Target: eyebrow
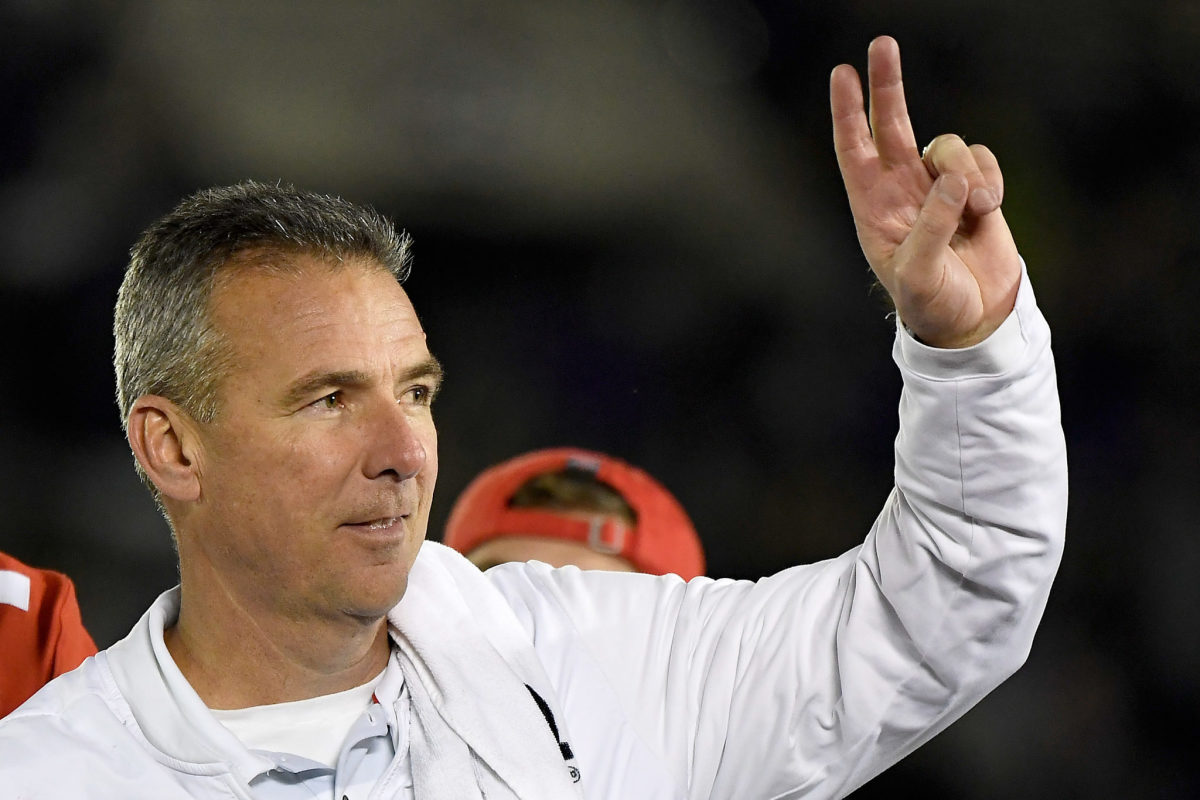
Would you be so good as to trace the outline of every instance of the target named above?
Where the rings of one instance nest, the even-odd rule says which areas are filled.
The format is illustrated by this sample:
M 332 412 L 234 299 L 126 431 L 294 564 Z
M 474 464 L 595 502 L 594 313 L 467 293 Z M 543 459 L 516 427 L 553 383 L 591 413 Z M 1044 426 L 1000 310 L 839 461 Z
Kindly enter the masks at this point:
M 283 401 L 286 406 L 296 405 L 308 399 L 321 390 L 337 387 L 344 388 L 354 388 L 368 385 L 373 379 L 369 373 L 357 370 L 334 370 L 332 371 L 317 371 L 307 374 L 291 384 L 283 395 Z M 432 392 L 436 393 L 444 377 L 444 371 L 440 362 L 433 355 L 410 367 L 398 376 L 396 380 L 397 385 L 421 378 L 427 378 L 432 385 Z

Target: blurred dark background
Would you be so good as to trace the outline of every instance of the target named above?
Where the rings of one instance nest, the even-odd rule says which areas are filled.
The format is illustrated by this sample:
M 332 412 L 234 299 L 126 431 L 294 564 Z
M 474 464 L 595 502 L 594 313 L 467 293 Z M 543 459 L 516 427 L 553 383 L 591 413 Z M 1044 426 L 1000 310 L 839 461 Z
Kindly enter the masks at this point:
M 141 228 L 195 188 L 251 177 L 284 180 L 377 205 L 416 236 L 416 266 L 409 288 L 449 378 L 438 408 L 442 469 L 431 534 L 436 537 L 454 496 L 482 467 L 529 448 L 572 443 L 618 453 L 664 480 L 693 514 L 710 554 L 711 574 L 747 578 L 834 555 L 860 541 L 889 489 L 899 381 L 890 362 L 891 325 L 859 251 L 830 145 L 827 73 L 844 60 L 864 69 L 866 44 L 880 32 L 900 39 L 914 125 L 922 142 L 947 130 L 993 147 L 1006 173 L 1005 209 L 1054 332 L 1072 475 L 1069 542 L 1059 578 L 1028 666 L 943 735 L 856 794 L 856 798 L 1200 798 L 1196 751 L 1200 680 L 1200 541 L 1195 532 L 1200 454 L 1200 238 L 1195 221 L 1200 173 L 1200 2 L 1013 0 L 1005 3 L 917 2 L 464 0 L 438 3 L 7 0 L 0 5 L 0 328 L 11 402 L 0 403 L 0 549 L 75 577 L 85 620 L 102 647 L 120 638 L 176 573 L 167 530 L 134 476 L 112 398 L 110 315 L 128 247 Z

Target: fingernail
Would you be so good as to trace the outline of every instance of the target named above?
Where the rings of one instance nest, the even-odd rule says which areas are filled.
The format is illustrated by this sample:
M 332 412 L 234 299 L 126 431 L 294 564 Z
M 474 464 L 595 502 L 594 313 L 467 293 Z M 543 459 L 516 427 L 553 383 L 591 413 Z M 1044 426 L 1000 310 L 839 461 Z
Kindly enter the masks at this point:
M 963 200 L 965 196 L 967 188 L 967 182 L 962 176 L 946 174 L 939 177 L 935 184 L 935 188 L 938 193 L 943 199 L 952 204 L 960 204 Z

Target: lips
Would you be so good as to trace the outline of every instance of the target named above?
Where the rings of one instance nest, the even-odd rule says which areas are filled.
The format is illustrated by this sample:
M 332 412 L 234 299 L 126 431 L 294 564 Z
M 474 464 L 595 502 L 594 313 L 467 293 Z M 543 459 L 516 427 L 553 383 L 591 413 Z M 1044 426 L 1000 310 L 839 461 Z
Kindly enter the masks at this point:
M 350 527 L 368 531 L 380 531 L 389 529 L 393 527 L 403 520 L 407 518 L 407 515 L 393 515 L 389 516 L 366 517 L 341 523 L 343 527 Z
M 413 518 L 419 503 L 416 499 L 405 496 L 388 495 L 369 499 L 364 498 L 358 503 L 345 507 L 339 527 L 360 534 L 375 537 L 401 534 L 407 530 L 408 524 Z
M 406 523 L 407 516 L 387 516 L 379 517 L 361 518 L 357 521 L 344 523 L 340 528 L 342 536 L 372 550 L 383 548 L 389 552 L 411 540 L 412 533 Z
M 403 501 L 397 502 L 390 501 L 371 504 L 365 504 L 357 508 L 352 508 L 343 518 L 342 527 L 353 528 L 363 532 L 384 531 L 397 527 L 402 523 L 410 518 L 414 510 L 411 504 Z

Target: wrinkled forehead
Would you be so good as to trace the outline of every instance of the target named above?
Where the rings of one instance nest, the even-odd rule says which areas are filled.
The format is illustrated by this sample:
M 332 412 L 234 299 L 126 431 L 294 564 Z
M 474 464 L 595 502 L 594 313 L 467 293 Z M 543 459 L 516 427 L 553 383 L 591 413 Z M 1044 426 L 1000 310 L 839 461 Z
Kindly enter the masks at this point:
M 344 272 L 372 275 L 377 278 L 380 284 L 389 287 L 394 284 L 400 291 L 394 294 L 408 298 L 394 275 L 378 260 L 368 254 L 355 254 L 343 255 L 270 246 L 256 246 L 240 250 L 220 263 L 214 271 L 212 290 L 210 297 L 210 310 L 227 305 L 241 294 L 249 292 L 262 292 L 262 285 L 274 278 L 281 281 L 280 285 L 289 283 L 295 286 L 324 283 L 330 278 Z
M 385 265 L 368 253 L 340 253 L 291 247 L 278 244 L 255 244 L 239 248 L 228 255 L 219 259 L 214 270 L 213 284 L 215 289 L 237 282 L 240 277 L 256 273 L 270 275 L 299 277 L 308 274 L 334 273 L 347 269 L 381 272 L 395 278 Z
M 215 334 L 253 348 L 259 340 L 283 340 L 308 334 L 313 327 L 327 329 L 329 335 L 345 337 L 358 331 L 377 330 L 396 338 L 424 340 L 424 333 L 407 293 L 389 270 L 373 258 L 363 256 L 337 257 L 321 254 L 254 250 L 222 266 L 215 278 L 208 311 Z

